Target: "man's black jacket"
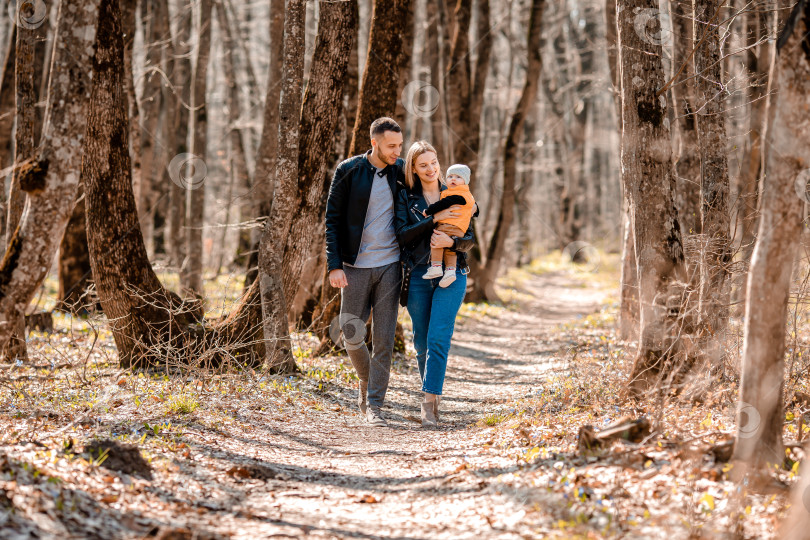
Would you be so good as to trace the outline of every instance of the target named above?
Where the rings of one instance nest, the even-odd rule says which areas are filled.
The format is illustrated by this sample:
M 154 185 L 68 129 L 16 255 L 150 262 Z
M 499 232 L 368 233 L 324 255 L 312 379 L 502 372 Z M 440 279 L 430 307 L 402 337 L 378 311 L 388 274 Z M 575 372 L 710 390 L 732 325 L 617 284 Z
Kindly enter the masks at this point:
M 343 263 L 353 264 L 356 260 L 360 247 L 370 195 L 376 169 L 368 159 L 371 150 L 364 155 L 355 156 L 340 163 L 335 170 L 328 196 L 325 223 L 325 232 L 327 263 L 329 271 L 343 268 Z M 395 204 L 400 190 L 404 188 L 403 159 L 397 159 L 396 164 L 387 166 L 384 170 Z

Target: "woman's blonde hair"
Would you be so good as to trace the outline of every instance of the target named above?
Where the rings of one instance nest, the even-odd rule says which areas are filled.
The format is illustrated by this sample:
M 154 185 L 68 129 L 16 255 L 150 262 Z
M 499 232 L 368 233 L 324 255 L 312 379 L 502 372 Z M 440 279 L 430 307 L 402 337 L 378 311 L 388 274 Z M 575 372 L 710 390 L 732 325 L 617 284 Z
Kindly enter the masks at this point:
M 404 176 L 409 189 L 413 190 L 415 185 L 418 183 L 418 178 L 415 172 L 414 165 L 415 159 L 425 153 L 431 152 L 435 154 L 438 160 L 438 154 L 434 147 L 429 142 L 422 140 L 413 143 L 409 148 L 405 162 Z M 439 174 L 439 180 L 443 183 L 443 177 L 440 167 Z

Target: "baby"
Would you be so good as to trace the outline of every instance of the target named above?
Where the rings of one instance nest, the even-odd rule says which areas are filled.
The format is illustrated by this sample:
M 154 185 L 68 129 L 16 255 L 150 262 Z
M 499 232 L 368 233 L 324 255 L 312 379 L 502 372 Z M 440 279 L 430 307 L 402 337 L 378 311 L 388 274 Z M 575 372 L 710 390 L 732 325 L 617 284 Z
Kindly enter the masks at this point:
M 470 223 L 474 209 L 475 201 L 468 186 L 471 172 L 468 166 L 461 164 L 454 164 L 448 168 L 444 182 L 447 188 L 441 192 L 441 197 L 439 201 L 429 206 L 425 211 L 425 215 L 432 215 L 453 205 L 461 205 L 460 216 L 439 221 L 439 225 L 435 228 L 451 237 L 461 237 L 465 235 Z M 427 279 L 442 277 L 439 283 L 439 287 L 447 287 L 456 279 L 455 275 L 457 259 L 457 254 L 450 249 L 444 248 L 431 249 L 431 266 L 422 278 Z M 446 269 L 442 272 L 442 261 L 446 264 Z

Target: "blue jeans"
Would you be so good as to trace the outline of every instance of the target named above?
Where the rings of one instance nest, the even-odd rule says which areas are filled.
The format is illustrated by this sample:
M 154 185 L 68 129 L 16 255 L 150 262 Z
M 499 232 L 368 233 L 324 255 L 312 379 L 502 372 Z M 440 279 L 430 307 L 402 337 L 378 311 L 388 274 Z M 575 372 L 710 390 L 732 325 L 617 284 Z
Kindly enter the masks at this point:
M 456 269 L 456 280 L 446 288 L 437 287 L 441 278 L 426 280 L 422 277 L 428 269 L 428 264 L 415 266 L 412 273 L 408 295 L 407 308 L 413 323 L 414 341 L 423 392 L 441 395 L 446 371 L 448 355 L 456 316 L 465 296 L 467 277 Z

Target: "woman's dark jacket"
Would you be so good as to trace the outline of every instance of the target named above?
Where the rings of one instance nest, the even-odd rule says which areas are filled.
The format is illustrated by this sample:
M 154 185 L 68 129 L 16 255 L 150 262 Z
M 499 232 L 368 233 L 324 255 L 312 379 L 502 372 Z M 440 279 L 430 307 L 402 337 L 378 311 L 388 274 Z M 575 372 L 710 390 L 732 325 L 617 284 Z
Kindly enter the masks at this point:
M 353 264 L 356 260 L 360 247 L 370 195 L 376 169 L 368 159 L 369 151 L 365 154 L 353 157 L 342 162 L 337 166 L 331 184 L 328 196 L 325 220 L 325 233 L 327 265 L 329 271 L 343 268 L 343 263 Z M 405 162 L 401 159 L 397 159 L 396 164 L 387 166 L 384 170 L 391 191 L 395 207 L 398 194 L 404 184 L 403 166 Z
M 433 230 L 438 223 L 434 221 L 433 216 L 424 217 L 421 212 L 429 207 L 422 193 L 421 184 L 417 183 L 413 191 L 402 187 L 398 194 L 395 205 L 395 226 L 397 238 L 402 250 L 402 259 L 404 263 L 413 265 L 430 263 L 430 241 Z M 463 237 L 453 237 L 454 242 L 452 247 L 447 248 L 458 253 L 458 267 L 461 271 L 467 268 L 466 255 L 474 246 L 475 241 L 471 222 Z M 472 216 L 478 216 L 478 208 Z M 441 185 L 439 189 L 444 190 L 445 186 Z

